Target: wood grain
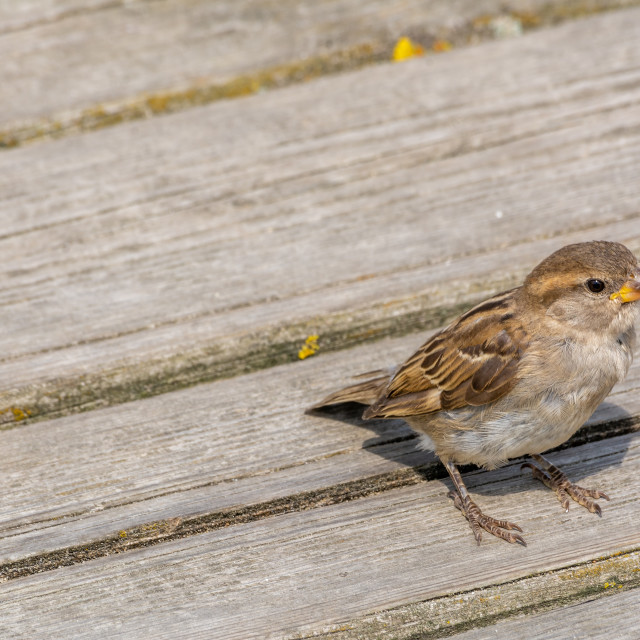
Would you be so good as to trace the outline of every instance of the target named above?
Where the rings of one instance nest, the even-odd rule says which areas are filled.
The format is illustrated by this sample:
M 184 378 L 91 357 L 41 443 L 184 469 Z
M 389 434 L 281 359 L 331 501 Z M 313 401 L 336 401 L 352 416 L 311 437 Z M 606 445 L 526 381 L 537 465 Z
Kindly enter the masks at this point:
M 487 640 L 499 637 L 525 637 L 531 640 L 540 640 L 553 637 L 576 638 L 589 638 L 593 640 L 608 640 L 613 634 L 621 640 L 634 640 L 640 636 L 640 617 L 637 606 L 638 594 L 637 590 L 613 594 L 609 597 L 578 604 L 554 611 L 523 617 L 486 628 L 474 630 L 452 636 L 458 640 Z M 615 583 L 611 591 L 617 591 Z
M 508 41 L 400 65 L 386 65 L 251 98 L 9 152 L 0 156 L 0 208 L 3 215 L 0 360 L 2 421 L 9 423 L 28 415 L 56 415 L 113 404 L 294 359 L 305 336 L 320 332 L 322 349 L 342 348 L 376 337 L 437 325 L 477 299 L 514 283 L 545 254 L 569 241 L 598 237 L 621 239 L 637 250 L 639 134 L 639 9 L 605 15 Z M 339 110 L 326 98 L 327 92 L 342 96 Z
M 530 625 L 531 631 L 525 633 L 524 637 L 588 637 L 600 632 L 602 628 L 601 621 L 605 621 L 609 634 L 614 626 L 621 637 L 628 638 L 617 624 L 618 603 L 637 598 L 640 581 L 640 552 L 634 551 L 601 558 L 579 565 L 533 575 L 511 582 L 450 595 L 372 613 L 339 625 L 328 625 L 321 631 L 296 636 L 326 640 L 350 640 L 373 637 L 379 640 L 414 640 L 418 638 L 469 637 L 515 637 L 508 632 Z M 638 612 L 631 606 L 627 612 L 629 629 L 634 630 Z M 554 623 L 557 633 L 549 633 L 544 624 Z M 583 616 L 582 620 L 578 623 L 573 612 Z M 574 627 L 581 631 L 574 635 L 570 632 Z M 628 592 L 629 596 L 617 597 Z
M 563 515 L 555 498 L 544 487 L 536 488 L 515 464 L 494 474 L 469 474 L 469 487 L 488 512 L 520 522 L 530 545 L 524 550 L 493 538 L 476 547 L 463 519 L 446 498 L 440 481 L 400 489 L 348 503 L 229 528 L 0 585 L 0 631 L 10 637 L 28 637 L 44 627 L 50 635 L 92 636 L 116 632 L 133 636 L 141 630 L 159 637 L 174 635 L 188 621 L 190 635 L 226 638 L 272 638 L 317 630 L 371 611 L 517 579 L 638 547 L 640 540 L 640 504 L 636 479 L 640 469 L 640 450 L 637 438 L 626 436 L 556 454 L 552 459 L 573 474 L 577 465 L 584 484 L 613 487 L 615 496 L 600 519 L 580 508 Z
M 574 481 L 609 490 L 601 519 L 576 506 L 568 512 L 515 461 L 496 472 L 464 472 L 470 491 L 487 513 L 519 522 L 525 530 L 526 550 L 491 538 L 476 548 L 469 527 L 447 498 L 448 483 L 432 455 L 415 450 L 415 437 L 402 421 L 363 423 L 352 407 L 307 416 L 305 408 L 359 372 L 401 361 L 426 338 L 425 334 L 379 339 L 437 325 L 481 297 L 517 283 L 533 264 L 562 244 L 596 237 L 622 240 L 638 252 L 640 129 L 640 9 L 632 9 L 489 45 L 398 65 L 382 65 L 296 87 L 0 154 L 0 377 L 0 424 L 23 427 L 0 431 L 3 456 L 0 510 L 0 637 L 204 637 L 208 638 L 397 637 L 450 634 L 524 612 L 576 603 L 560 627 L 545 613 L 529 619 L 532 633 L 581 628 L 577 619 L 597 617 L 600 605 L 617 621 L 640 580 L 640 441 L 640 361 L 567 448 L 549 455 Z M 461 29 L 480 12 L 497 10 L 494 0 L 472 3 L 369 3 L 364 14 L 349 3 L 255 2 L 54 0 L 47 5 L 21 0 L 11 7 L 0 4 L 0 79 L 4 124 L 118 100 L 166 86 L 192 87 L 300 56 L 388 39 L 431 12 L 423 33 Z M 522 633 L 522 622 L 513 618 L 469 637 Z M 297 362 L 296 351 L 311 333 L 320 333 L 320 354 Z M 624 586 L 614 597 L 589 605 L 614 583 Z M 636 615 L 624 619 L 629 630 L 638 627 Z
M 264 69 L 272 85 L 380 58 L 389 59 L 394 40 L 403 35 L 412 35 L 429 48 L 436 38 L 453 38 L 458 45 L 492 30 L 473 23 L 475 18 L 514 13 L 523 15 L 531 27 L 571 16 L 633 4 L 632 0 L 549 1 L 539 0 L 478 0 L 474 2 L 438 0 L 429 3 L 373 0 L 365 9 L 346 0 L 315 2 L 296 0 L 241 0 L 213 3 L 202 0 L 161 0 L 134 2 L 119 0 L 55 0 L 46 3 L 21 0 L 0 3 L 0 86 L 4 98 L 0 126 L 4 144 L 16 140 L 60 133 L 60 129 L 114 124 L 136 112 L 132 105 L 139 101 L 138 117 L 172 109 L 175 105 L 188 106 L 219 97 L 245 94 L 265 82 Z
M 185 521 L 179 535 L 215 528 L 226 513 L 228 522 L 242 521 L 243 511 L 256 507 L 251 519 L 266 517 L 280 509 L 303 510 L 424 481 L 412 468 L 423 467 L 425 477 L 445 477 L 432 455 L 416 450 L 411 430 L 403 421 L 361 421 L 358 407 L 306 416 L 304 410 L 331 390 L 344 385 L 357 373 L 402 361 L 422 342 L 424 336 L 410 336 L 340 352 L 106 409 L 31 425 L 27 428 L 0 432 L 0 446 L 3 452 L 3 499 L 0 504 L 0 563 L 10 563 L 80 545 L 96 545 L 126 530 L 132 543 L 147 535 L 133 529 L 178 518 Z M 626 381 L 619 386 L 588 422 L 600 438 L 635 429 L 640 415 L 640 363 L 637 359 Z M 164 526 L 159 524 L 158 539 L 165 539 Z M 121 547 L 111 541 L 107 548 Z

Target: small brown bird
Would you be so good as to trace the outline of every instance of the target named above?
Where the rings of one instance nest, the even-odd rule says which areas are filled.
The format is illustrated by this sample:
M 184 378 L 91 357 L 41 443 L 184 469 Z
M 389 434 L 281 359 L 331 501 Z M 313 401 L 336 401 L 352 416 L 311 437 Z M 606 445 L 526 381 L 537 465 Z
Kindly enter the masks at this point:
M 602 492 L 577 486 L 540 454 L 563 443 L 585 422 L 618 381 L 624 379 L 632 360 L 640 295 L 640 270 L 635 256 L 622 244 L 601 240 L 565 246 L 545 259 L 526 278 L 523 285 L 495 296 L 472 308 L 430 339 L 402 365 L 392 370 L 371 372 L 374 377 L 331 394 L 312 408 L 347 402 L 367 404 L 363 419 L 403 417 L 421 437 L 420 447 L 436 452 L 452 479 L 456 491 L 449 494 L 468 521 L 479 544 L 484 530 L 511 543 L 525 544 L 519 525 L 486 516 L 470 497 L 456 465 L 471 463 L 492 470 L 510 459 L 530 455 L 538 464 L 525 463 L 539 480 L 554 490 L 566 511 L 571 498 L 593 513 L 602 514 L 596 499 L 610 499 Z

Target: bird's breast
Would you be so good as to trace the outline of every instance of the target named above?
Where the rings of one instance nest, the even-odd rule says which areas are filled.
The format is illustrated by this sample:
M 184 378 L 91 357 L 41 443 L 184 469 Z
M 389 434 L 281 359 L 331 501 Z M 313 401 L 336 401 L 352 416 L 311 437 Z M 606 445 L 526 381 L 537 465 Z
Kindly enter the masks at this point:
M 624 337 L 603 343 L 572 344 L 568 342 L 533 350 L 523 359 L 520 380 L 512 391 L 496 402 L 480 407 L 469 407 L 436 414 L 428 421 L 413 426 L 430 437 L 424 444 L 425 448 L 433 448 L 440 457 L 462 464 L 471 463 L 491 468 L 499 466 L 509 459 L 546 451 L 563 443 L 588 419 L 616 383 L 625 377 L 632 358 L 632 341 Z

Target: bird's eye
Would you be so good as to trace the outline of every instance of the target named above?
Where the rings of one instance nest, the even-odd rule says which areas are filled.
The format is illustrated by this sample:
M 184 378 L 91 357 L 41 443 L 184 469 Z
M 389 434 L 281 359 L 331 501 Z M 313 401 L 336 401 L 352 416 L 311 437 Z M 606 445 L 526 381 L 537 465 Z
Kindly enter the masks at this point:
M 586 283 L 587 287 L 591 292 L 595 293 L 599 293 L 603 291 L 605 287 L 605 283 L 601 280 L 597 279 L 589 279 Z

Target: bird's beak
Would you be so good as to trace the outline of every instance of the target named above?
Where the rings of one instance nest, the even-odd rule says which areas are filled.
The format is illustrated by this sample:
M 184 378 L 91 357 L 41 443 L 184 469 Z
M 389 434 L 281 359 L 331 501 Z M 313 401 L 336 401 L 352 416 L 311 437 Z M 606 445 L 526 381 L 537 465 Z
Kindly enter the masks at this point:
M 623 303 L 631 302 L 640 300 L 640 268 L 636 268 L 630 277 L 622 286 L 619 291 L 611 294 L 610 299 L 614 300 L 618 300 Z

